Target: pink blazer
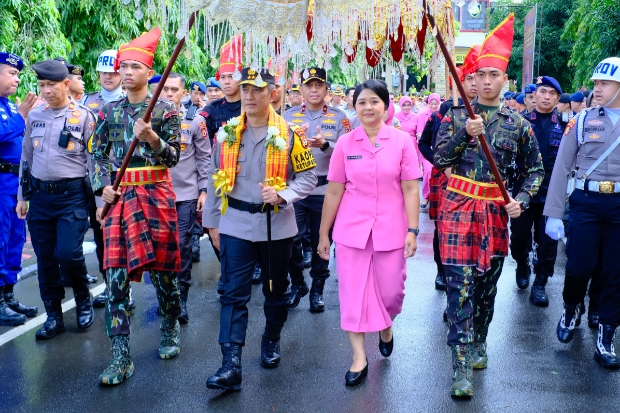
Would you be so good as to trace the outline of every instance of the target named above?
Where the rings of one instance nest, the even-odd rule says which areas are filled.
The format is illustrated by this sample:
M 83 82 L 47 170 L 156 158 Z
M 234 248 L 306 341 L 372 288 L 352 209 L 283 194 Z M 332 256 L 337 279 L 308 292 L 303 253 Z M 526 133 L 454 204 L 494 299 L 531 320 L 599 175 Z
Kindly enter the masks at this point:
M 349 247 L 364 249 L 371 234 L 375 251 L 388 251 L 403 248 L 408 226 L 401 184 L 401 180 L 413 180 L 422 177 L 415 148 L 409 134 L 383 124 L 375 141 L 375 146 L 371 146 L 369 139 L 363 127 L 359 127 L 339 138 L 331 158 L 327 180 L 345 184 L 345 191 L 336 216 L 333 232 L 333 241 Z

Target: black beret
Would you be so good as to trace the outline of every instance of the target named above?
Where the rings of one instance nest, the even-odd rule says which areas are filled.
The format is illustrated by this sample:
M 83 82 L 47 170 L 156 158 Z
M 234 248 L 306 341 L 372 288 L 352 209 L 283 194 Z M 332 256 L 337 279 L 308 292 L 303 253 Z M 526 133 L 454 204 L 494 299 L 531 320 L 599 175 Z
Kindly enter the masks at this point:
M 568 93 L 562 93 L 559 100 L 559 103 L 570 103 L 571 99 L 570 98 L 571 95 Z
M 42 80 L 61 81 L 67 78 L 69 72 L 66 65 L 62 62 L 57 60 L 44 60 L 34 64 L 32 67 L 37 76 L 38 80 Z
M 83 67 L 69 63 L 66 59 L 61 57 L 56 57 L 58 58 L 53 59 L 62 62 L 67 67 L 69 74 L 74 75 L 84 76 L 84 71 Z

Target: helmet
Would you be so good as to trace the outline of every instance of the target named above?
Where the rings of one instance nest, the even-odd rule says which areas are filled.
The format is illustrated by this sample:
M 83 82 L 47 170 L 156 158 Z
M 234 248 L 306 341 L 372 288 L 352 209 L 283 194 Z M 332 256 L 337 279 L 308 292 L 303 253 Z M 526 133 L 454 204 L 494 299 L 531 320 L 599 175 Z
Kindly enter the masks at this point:
M 106 50 L 99 56 L 96 67 L 96 70 L 100 72 L 108 72 L 112 73 L 115 72 L 114 68 L 114 64 L 117 54 L 117 50 Z
M 603 60 L 597 65 L 591 78 L 591 80 L 610 80 L 620 82 L 620 57 L 611 57 Z

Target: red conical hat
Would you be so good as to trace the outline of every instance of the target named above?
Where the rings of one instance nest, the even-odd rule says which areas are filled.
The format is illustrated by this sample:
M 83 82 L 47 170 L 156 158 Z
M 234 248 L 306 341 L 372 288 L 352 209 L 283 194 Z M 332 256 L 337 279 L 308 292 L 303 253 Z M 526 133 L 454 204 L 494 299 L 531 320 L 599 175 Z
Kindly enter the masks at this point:
M 505 72 L 507 68 L 512 48 L 514 29 L 514 14 L 512 13 L 492 31 L 488 35 L 482 45 L 480 53 L 477 62 L 477 68 L 487 67 L 491 67 L 499 69 Z
M 231 38 L 231 40 L 223 45 L 220 50 L 220 65 L 217 72 L 216 77 L 219 80 L 220 73 L 233 73 L 237 67 L 241 72 L 242 66 L 243 54 L 244 48 L 242 35 L 236 35 Z
M 478 66 L 477 62 L 479 54 L 481 49 L 481 45 L 473 45 L 469 50 L 467 54 L 464 59 L 463 63 L 461 67 L 462 72 L 460 78 L 461 83 L 463 82 L 466 76 L 472 74 L 476 72 Z
M 115 62 L 115 72 L 120 67 L 120 63 L 125 60 L 134 60 L 144 64 L 152 69 L 154 56 L 161 34 L 160 28 L 156 27 L 150 31 L 140 36 L 129 43 L 121 45 L 118 50 Z

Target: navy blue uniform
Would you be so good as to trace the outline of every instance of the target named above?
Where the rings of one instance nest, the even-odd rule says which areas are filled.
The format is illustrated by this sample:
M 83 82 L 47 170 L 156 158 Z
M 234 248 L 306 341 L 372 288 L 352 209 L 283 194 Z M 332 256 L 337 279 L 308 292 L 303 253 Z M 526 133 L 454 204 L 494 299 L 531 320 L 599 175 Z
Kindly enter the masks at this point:
M 214 141 L 216 133 L 223 124 L 232 118 L 241 115 L 241 101 L 232 102 L 228 102 L 225 97 L 211 103 L 199 112 L 205 118 L 211 146 L 214 147 Z

